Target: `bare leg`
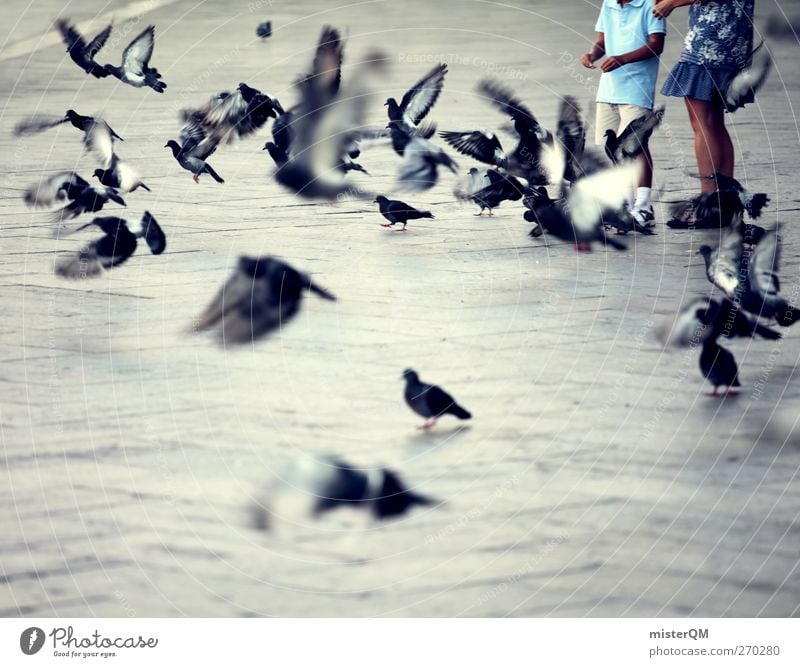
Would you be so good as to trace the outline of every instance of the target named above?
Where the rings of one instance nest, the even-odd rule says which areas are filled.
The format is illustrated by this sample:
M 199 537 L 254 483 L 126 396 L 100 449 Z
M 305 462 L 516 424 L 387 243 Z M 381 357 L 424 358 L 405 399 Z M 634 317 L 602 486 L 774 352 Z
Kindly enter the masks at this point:
M 653 170 L 652 157 L 648 146 L 644 150 L 639 158 L 642 165 L 642 172 L 638 184 L 639 187 L 645 187 L 652 188 Z
M 694 134 L 694 141 L 697 164 L 701 177 L 706 177 L 701 180 L 701 192 L 713 192 L 716 188 L 715 182 L 707 177 L 711 176 L 718 171 L 725 173 L 724 169 L 729 169 L 732 174 L 733 147 L 724 124 L 724 114 L 718 104 L 686 97 L 685 102 Z

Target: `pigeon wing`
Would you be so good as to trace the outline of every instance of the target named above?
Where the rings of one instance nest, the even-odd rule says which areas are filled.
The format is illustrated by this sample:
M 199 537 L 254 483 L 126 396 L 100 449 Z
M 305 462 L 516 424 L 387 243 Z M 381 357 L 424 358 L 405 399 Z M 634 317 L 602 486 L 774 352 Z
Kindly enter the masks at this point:
M 399 106 L 402 113 L 410 118 L 416 127 L 427 115 L 437 100 L 441 92 L 447 71 L 447 65 L 443 63 L 436 66 L 410 89 L 404 95 Z
M 763 297 L 774 297 L 779 294 L 780 286 L 778 275 L 781 249 L 781 239 L 774 230 L 766 233 L 756 246 L 750 257 L 748 268 L 748 276 L 751 287 Z
M 108 25 L 105 29 L 100 32 L 88 45 L 86 48 L 86 56 L 92 60 L 105 44 L 112 31 L 112 25 Z
M 18 136 L 23 136 L 38 133 L 57 126 L 68 121 L 68 118 L 63 116 L 35 115 L 18 122 L 14 129 L 14 134 Z
M 154 49 L 154 35 L 155 27 L 151 25 L 146 28 L 125 48 L 122 58 L 122 66 L 125 71 L 143 75 L 148 65 Z
M 38 184 L 29 188 L 25 191 L 24 200 L 30 206 L 48 206 L 59 200 L 63 200 L 66 194 L 71 200 L 77 198 L 83 190 L 89 187 L 88 183 L 76 173 L 64 171 L 43 180 Z
M 449 132 L 445 131 L 438 133 L 447 143 L 460 153 L 467 155 L 485 163 L 501 167 L 505 166 L 507 159 L 497 136 L 492 133 L 484 133 L 478 130 L 469 132 Z
M 596 228 L 606 210 L 618 211 L 622 208 L 633 184 L 637 182 L 641 168 L 638 162 L 632 162 L 612 167 L 583 178 L 576 182 L 567 199 L 570 217 L 577 231 L 585 233 Z

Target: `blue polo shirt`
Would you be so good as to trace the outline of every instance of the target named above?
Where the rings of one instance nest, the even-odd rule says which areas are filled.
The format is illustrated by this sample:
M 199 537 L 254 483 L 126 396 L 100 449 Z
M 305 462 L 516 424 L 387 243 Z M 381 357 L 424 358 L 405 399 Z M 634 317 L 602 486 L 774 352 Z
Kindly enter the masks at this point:
M 604 0 L 595 30 L 604 34 L 606 56 L 620 55 L 637 49 L 647 44 L 649 34 L 666 33 L 666 21 L 653 15 L 654 0 L 633 0 L 621 6 L 617 0 Z M 653 109 L 659 62 L 658 57 L 652 57 L 645 60 L 625 65 L 613 71 L 601 75 L 596 101 L 615 104 L 632 104 L 649 109 Z

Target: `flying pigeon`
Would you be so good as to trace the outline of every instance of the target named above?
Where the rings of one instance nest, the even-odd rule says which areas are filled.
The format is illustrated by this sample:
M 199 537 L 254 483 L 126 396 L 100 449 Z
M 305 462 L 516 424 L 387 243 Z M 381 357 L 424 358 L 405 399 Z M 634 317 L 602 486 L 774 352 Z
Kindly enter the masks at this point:
M 649 110 L 643 115 L 631 121 L 618 137 L 612 129 L 606 130 L 605 152 L 612 163 L 617 164 L 624 160 L 634 159 L 646 149 L 653 131 L 661 123 L 666 108 L 662 105 L 659 109 Z
M 405 232 L 407 223 L 410 220 L 426 218 L 434 218 L 433 214 L 428 211 L 420 211 L 409 205 L 399 200 L 391 200 L 381 195 L 376 198 L 373 202 L 378 204 L 381 215 L 389 222 L 381 226 L 392 227 L 397 223 L 401 223 L 403 227 L 397 231 Z
M 433 187 L 438 179 L 438 170 L 440 166 L 448 168 L 452 173 L 457 173 L 457 164 L 440 148 L 427 139 L 420 136 L 414 136 L 405 145 L 403 151 L 403 160 L 396 175 L 396 187 L 401 190 L 417 192 L 427 190 Z
M 734 357 L 732 353 L 718 344 L 716 338 L 710 338 L 704 342 L 699 359 L 699 365 L 702 373 L 713 386 L 713 391 L 708 395 L 713 396 L 718 396 L 718 390 L 720 386 L 726 387 L 725 395 L 732 393 L 731 388 L 741 386 L 738 377 L 738 368 Z
M 105 44 L 112 30 L 113 26 L 109 25 L 104 29 L 87 45 L 83 37 L 69 20 L 64 19 L 57 21 L 57 27 L 66 46 L 71 59 L 88 74 L 98 78 L 105 78 L 109 73 L 93 59 Z
M 472 167 L 469 172 L 470 177 L 466 190 L 458 189 L 454 191 L 456 197 L 470 200 L 480 207 L 480 212 L 473 214 L 478 217 L 482 216 L 485 208 L 489 210 L 488 216 L 493 216 L 493 209 L 498 207 L 504 200 L 515 201 L 521 200 L 525 192 L 525 185 L 515 177 L 493 169 L 486 170 L 482 172 Z
M 626 210 L 626 198 L 633 184 L 637 181 L 641 166 L 636 162 L 629 162 L 618 166 L 611 167 L 580 179 L 573 185 L 565 199 L 554 200 L 549 197 L 545 188 L 529 188 L 524 201 L 529 210 L 525 215 L 526 220 L 538 222 L 543 231 L 563 240 L 574 243 L 577 251 L 590 251 L 592 241 L 601 241 L 621 251 L 627 248 L 604 232 L 604 225 L 610 225 L 626 230 L 630 227 Z M 531 236 L 539 236 L 535 227 L 531 232 Z
M 434 105 L 441 93 L 447 71 L 447 64 L 438 64 L 404 94 L 399 104 L 394 97 L 388 98 L 386 104 L 393 147 L 399 155 L 404 155 L 406 145 L 414 136 L 419 136 L 418 127 Z M 436 129 L 432 126 L 425 126 L 423 133 L 423 138 L 429 138 Z
M 732 299 L 737 298 L 737 292 L 741 291 L 740 270 L 742 259 L 744 236 L 744 226 L 740 212 L 731 226 L 722 237 L 719 246 L 714 249 L 707 245 L 701 245 L 696 253 L 703 256 L 706 267 L 706 274 L 709 281 L 723 291 L 726 296 Z
M 506 168 L 508 164 L 508 157 L 504 151 L 498 137 L 493 133 L 476 130 L 463 132 L 443 131 L 438 135 L 459 152 L 487 164 L 502 168 Z
M 39 184 L 29 187 L 24 194 L 24 199 L 27 205 L 36 207 L 49 206 L 58 201 L 70 200 L 68 204 L 54 214 L 54 219 L 61 220 L 68 218 L 74 218 L 85 212 L 93 213 L 101 210 L 109 200 L 125 207 L 126 203 L 115 189 L 103 186 L 92 186 L 75 172 L 63 171 L 42 180 Z
M 200 175 L 204 173 L 209 174 L 217 183 L 224 183 L 224 179 L 206 162 L 205 157 L 201 157 L 197 154 L 193 152 L 188 143 L 182 147 L 174 140 L 169 140 L 164 147 L 171 149 L 173 156 L 182 167 L 193 174 L 193 180 L 198 184 Z M 209 154 L 216 149 L 212 147 Z M 196 149 L 197 144 L 193 145 Z
M 403 378 L 406 382 L 404 398 L 408 406 L 416 413 L 426 419 L 425 423 L 418 428 L 426 430 L 435 425 L 438 418 L 446 414 L 452 415 L 461 420 L 469 420 L 472 414 L 456 403 L 453 397 L 437 386 L 421 382 L 417 373 L 411 369 L 406 369 L 403 373 Z
M 746 314 L 738 304 L 726 298 L 720 302 L 706 297 L 695 297 L 685 304 L 678 312 L 674 320 L 667 320 L 659 327 L 658 336 L 662 343 L 667 346 L 681 348 L 699 345 L 709 339 L 741 337 L 751 338 L 758 336 L 767 340 L 777 340 L 783 337 L 780 333 L 759 323 L 756 319 Z
M 765 233 L 747 257 L 743 257 L 740 273 L 746 276 L 744 288 L 740 297 L 741 306 L 747 311 L 768 319 L 774 319 L 780 326 L 790 326 L 800 319 L 800 311 L 789 304 L 787 300 L 780 295 L 780 281 L 778 276 L 781 248 L 781 240 L 775 230 Z
M 144 238 L 153 255 L 160 255 L 166 249 L 166 236 L 156 220 L 149 212 L 146 211 L 133 229 L 129 228 L 127 220 L 116 217 L 98 217 L 74 231 L 79 231 L 92 226 L 99 227 L 104 235 L 86 246 L 76 253 L 72 253 L 58 262 L 55 269 L 57 274 L 63 277 L 77 279 L 97 276 L 104 270 L 108 270 L 125 262 L 137 249 L 137 238 Z
M 114 141 L 123 139 L 102 118 L 82 115 L 69 108 L 63 116 L 37 115 L 27 118 L 16 125 L 14 131 L 17 136 L 38 133 L 68 122 L 84 133 L 83 143 L 86 149 L 94 152 L 105 165 L 110 164 Z
M 768 205 L 769 199 L 766 193 L 751 193 L 737 179 L 718 173 L 703 178 L 716 181 L 717 190 L 707 193 L 703 193 L 691 199 L 672 202 L 669 209 L 673 219 L 666 224 L 673 228 L 688 228 L 699 229 L 729 226 L 738 213 L 746 212 L 751 219 L 759 218 L 764 207 Z
M 150 192 L 150 189 L 141 179 L 138 173 L 130 164 L 119 159 L 117 155 L 112 152 L 111 162 L 106 169 L 95 169 L 93 173 L 94 177 L 98 178 L 101 184 L 113 188 L 122 193 L 127 193 L 132 192 L 140 187 Z
M 336 300 L 333 295 L 311 281 L 310 277 L 297 271 L 286 263 L 271 257 L 253 257 L 241 256 L 236 269 L 214 299 L 196 321 L 194 331 L 201 331 L 217 327 L 222 341 L 227 344 L 252 342 L 288 322 L 298 312 L 304 291 L 309 290 L 328 300 Z
M 296 83 L 301 99 L 292 124 L 290 149 L 286 161 L 273 173 L 276 181 L 302 197 L 332 200 L 345 194 L 358 198 L 366 198 L 374 195 L 348 185 L 341 165 L 350 153 L 363 125 L 377 74 L 385 69 L 385 56 L 376 52 L 368 54 L 352 73 L 345 87 L 339 92 L 339 71 L 336 65 L 341 57 L 338 52 L 331 56 L 321 55 L 318 47 L 313 73 Z M 329 57 L 333 61 L 330 66 L 323 65 Z
M 114 76 L 123 82 L 137 88 L 147 86 L 162 94 L 167 86 L 161 79 L 161 75 L 157 69 L 148 66 L 153 53 L 155 36 L 155 27 L 151 25 L 144 29 L 125 49 L 122 56 L 122 63 L 119 67 L 109 64 L 104 65 L 106 72 Z
M 336 508 L 348 506 L 368 512 L 378 521 L 396 518 L 406 513 L 416 506 L 429 506 L 438 503 L 433 499 L 408 489 L 398 473 L 386 467 L 358 468 L 336 456 L 313 456 L 295 461 L 272 480 L 267 497 L 254 507 L 254 526 L 261 530 L 270 530 L 276 504 L 279 500 L 281 493 L 289 491 L 302 494 L 308 502 L 311 516 L 315 518 Z
M 733 73 L 724 85 L 722 96 L 726 109 L 729 113 L 733 113 L 746 104 L 752 102 L 755 95 L 767 79 L 772 66 L 772 59 L 769 53 L 764 47 L 763 40 L 751 53 L 746 66 Z

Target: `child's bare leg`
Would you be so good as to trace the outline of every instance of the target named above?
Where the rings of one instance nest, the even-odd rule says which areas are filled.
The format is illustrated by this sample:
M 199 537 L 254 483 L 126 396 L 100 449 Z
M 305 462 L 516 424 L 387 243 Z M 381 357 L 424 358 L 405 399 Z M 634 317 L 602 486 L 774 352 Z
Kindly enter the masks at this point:
M 733 144 L 729 133 L 725 125 L 725 114 L 724 109 L 721 104 L 714 104 L 712 112 L 713 123 L 716 131 L 716 141 L 719 151 L 719 163 L 717 167 L 717 171 L 724 175 L 733 177 L 734 173 L 734 167 L 735 153 Z
M 652 188 L 653 171 L 652 158 L 649 147 L 645 147 L 639 159 L 642 164 L 642 170 L 638 185 L 640 187 Z
M 718 121 L 715 117 L 715 110 L 710 102 L 686 97 L 685 102 L 694 134 L 694 141 L 697 164 L 699 172 L 702 177 L 712 176 L 716 172 L 725 166 L 722 148 L 719 144 L 721 137 L 718 127 Z M 716 188 L 715 181 L 704 177 L 700 182 L 701 192 L 713 192 Z M 727 136 L 723 121 L 722 128 Z M 732 144 L 730 150 L 732 156 Z

